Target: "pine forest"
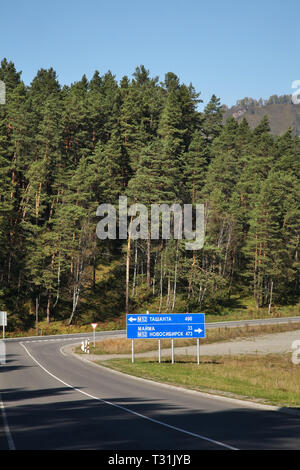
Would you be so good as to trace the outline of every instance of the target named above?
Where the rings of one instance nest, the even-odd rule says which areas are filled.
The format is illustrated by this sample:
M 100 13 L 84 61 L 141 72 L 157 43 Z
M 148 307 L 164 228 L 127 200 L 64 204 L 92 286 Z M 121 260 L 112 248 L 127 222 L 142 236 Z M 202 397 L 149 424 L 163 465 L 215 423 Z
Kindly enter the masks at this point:
M 251 128 L 246 119 L 224 118 L 226 108 L 215 94 L 206 105 L 192 84 L 184 84 L 176 74 L 167 72 L 162 83 L 143 66 L 138 66 L 131 77 L 124 76 L 119 82 L 111 71 L 101 74 L 97 70 L 90 80 L 85 76 L 69 86 L 61 86 L 53 68 L 39 70 L 29 86 L 25 85 L 13 63 L 3 58 L 0 69 L 0 78 L 6 85 L 6 103 L 0 106 L 0 309 L 9 311 L 11 329 L 28 329 L 34 327 L 36 316 L 47 324 L 60 321 L 67 325 L 80 324 L 124 317 L 125 312 L 205 312 L 218 315 L 234 306 L 248 304 L 271 313 L 276 306 L 297 305 L 300 295 L 300 140 L 289 127 L 281 136 L 271 135 L 268 117 L 264 116 L 256 127 Z M 184 239 L 114 239 L 100 240 L 96 233 L 98 206 L 103 203 L 118 205 L 119 196 L 126 196 L 130 204 L 137 202 L 149 207 L 153 204 L 204 204 L 205 224 L 205 241 L 202 249 L 191 251 L 185 249 Z

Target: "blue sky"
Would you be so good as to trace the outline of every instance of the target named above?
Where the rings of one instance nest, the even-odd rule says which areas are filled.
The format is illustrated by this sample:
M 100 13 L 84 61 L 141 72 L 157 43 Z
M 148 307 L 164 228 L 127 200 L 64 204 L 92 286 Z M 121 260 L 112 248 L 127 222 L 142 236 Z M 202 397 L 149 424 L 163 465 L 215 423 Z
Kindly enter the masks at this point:
M 22 70 L 22 77 L 26 84 L 30 83 L 39 68 L 55 68 L 61 84 L 69 84 L 80 79 L 84 72 L 89 79 L 97 68 L 103 75 L 109 68 L 119 81 L 123 75 L 131 76 L 136 66 L 144 64 L 151 74 L 163 80 L 165 73 L 171 71 L 177 74 L 183 83 L 192 83 L 206 103 L 214 92 L 222 102 L 231 106 L 238 99 L 248 96 L 255 98 L 266 98 L 273 94 L 292 94 L 291 84 L 293 80 L 300 79 L 299 36 L 300 2 L 296 0 L 238 0 L 209 1 L 195 0 L 122 0 L 86 0 L 82 1 L 74 0 L 16 0 L 0 4 L 0 58 L 6 57 L 15 63 L 17 70 Z

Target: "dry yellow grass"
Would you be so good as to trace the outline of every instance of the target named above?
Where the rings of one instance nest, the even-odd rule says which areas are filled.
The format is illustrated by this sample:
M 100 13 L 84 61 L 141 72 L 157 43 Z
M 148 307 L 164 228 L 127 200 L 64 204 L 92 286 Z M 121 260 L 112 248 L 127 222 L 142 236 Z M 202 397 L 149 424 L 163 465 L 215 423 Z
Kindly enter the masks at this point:
M 300 330 L 300 323 L 288 323 L 286 324 L 274 325 L 252 326 L 229 328 L 215 328 L 206 330 L 206 338 L 201 339 L 201 344 L 207 344 L 222 341 L 229 341 L 235 339 L 253 337 L 265 334 L 269 334 L 289 331 Z M 104 340 L 97 341 L 95 349 L 91 343 L 90 352 L 96 354 L 127 354 L 131 353 L 131 340 L 124 338 L 108 338 Z M 142 340 L 135 340 L 134 344 L 135 352 L 140 353 L 155 350 L 157 349 L 158 341 L 141 339 Z M 175 347 L 195 345 L 197 340 L 193 339 L 175 339 L 174 342 Z M 161 348 L 171 348 L 171 340 L 161 340 Z M 80 348 L 78 348 L 76 352 L 80 352 Z

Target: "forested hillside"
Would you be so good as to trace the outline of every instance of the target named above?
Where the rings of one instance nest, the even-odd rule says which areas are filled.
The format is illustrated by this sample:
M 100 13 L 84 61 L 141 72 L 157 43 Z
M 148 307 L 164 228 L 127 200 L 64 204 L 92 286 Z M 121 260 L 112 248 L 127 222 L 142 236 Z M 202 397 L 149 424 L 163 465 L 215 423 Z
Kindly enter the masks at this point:
M 36 308 L 40 317 L 48 321 L 85 322 L 124 315 L 126 305 L 130 311 L 146 310 L 150 306 L 153 311 L 199 311 L 216 312 L 234 297 L 252 297 L 258 307 L 297 302 L 299 298 L 300 174 L 300 139 L 293 136 L 291 129 L 279 137 L 273 137 L 266 117 L 252 130 L 244 118 L 239 124 L 232 116 L 223 123 L 224 108 L 214 94 L 201 113 L 198 109 L 199 95 L 192 85 L 182 84 L 174 73 L 166 73 L 163 84 L 142 66 L 138 67 L 131 78 L 124 76 L 119 83 L 110 71 L 102 75 L 96 71 L 90 81 L 85 77 L 70 86 L 61 86 L 53 69 L 39 70 L 29 87 L 25 86 L 13 63 L 4 59 L 1 63 L 0 79 L 6 83 L 7 95 L 6 104 L 0 107 L 0 309 L 9 311 L 12 327 L 27 328 L 34 324 Z M 99 240 L 96 235 L 96 209 L 100 203 L 117 204 L 120 194 L 148 206 L 153 203 L 205 203 L 206 234 L 204 247 L 197 251 L 185 251 L 183 240 Z

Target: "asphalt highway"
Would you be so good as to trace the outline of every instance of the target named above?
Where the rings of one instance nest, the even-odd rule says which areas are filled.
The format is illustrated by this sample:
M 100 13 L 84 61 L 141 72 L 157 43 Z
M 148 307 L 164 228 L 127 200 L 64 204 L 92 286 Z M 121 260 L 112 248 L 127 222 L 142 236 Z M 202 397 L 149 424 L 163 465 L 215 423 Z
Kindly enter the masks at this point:
M 140 381 L 92 365 L 65 354 L 61 349 L 63 345 L 69 344 L 71 338 L 74 342 L 87 335 L 75 335 L 71 337 L 24 338 L 6 341 L 6 363 L 0 366 L 0 449 L 30 449 L 35 450 L 54 449 L 173 450 L 300 449 L 300 418 L 279 412 L 259 409 L 214 398 L 209 398 Z M 103 333 L 109 335 L 115 332 Z
M 230 321 L 208 322 L 205 323 L 205 329 L 218 328 L 231 328 L 247 326 L 271 325 L 273 324 L 296 323 L 300 323 L 300 316 L 295 316 L 293 317 L 279 317 L 260 319 L 238 320 Z M 5 341 L 13 342 L 28 341 L 33 341 L 66 340 L 71 341 L 75 339 L 82 340 L 88 338 L 92 338 L 93 334 L 92 331 L 89 333 L 79 333 L 59 335 L 36 336 L 19 338 L 21 337 L 10 338 Z M 107 336 L 112 336 L 118 334 L 126 335 L 126 330 L 116 330 L 112 331 L 96 331 L 96 337 Z

